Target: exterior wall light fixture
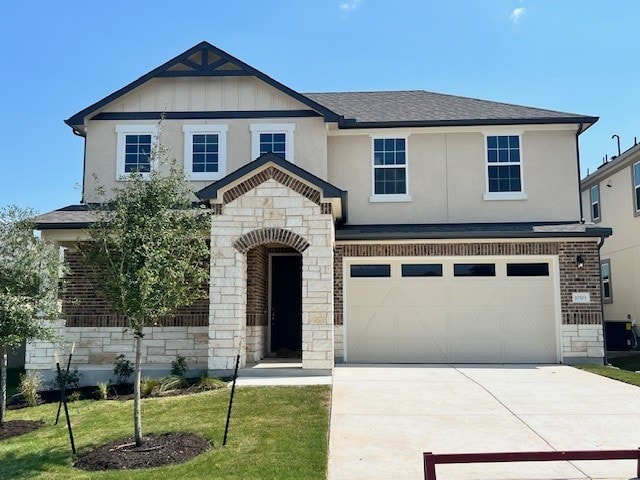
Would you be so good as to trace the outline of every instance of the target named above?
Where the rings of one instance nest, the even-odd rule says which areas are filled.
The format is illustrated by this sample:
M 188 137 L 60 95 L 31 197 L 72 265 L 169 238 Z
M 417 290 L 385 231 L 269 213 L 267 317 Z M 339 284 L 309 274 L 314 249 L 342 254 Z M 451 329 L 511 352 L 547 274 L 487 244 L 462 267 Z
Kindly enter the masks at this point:
M 577 255 L 576 260 L 576 265 L 578 269 L 580 269 L 584 268 L 584 258 L 581 256 L 583 255 Z

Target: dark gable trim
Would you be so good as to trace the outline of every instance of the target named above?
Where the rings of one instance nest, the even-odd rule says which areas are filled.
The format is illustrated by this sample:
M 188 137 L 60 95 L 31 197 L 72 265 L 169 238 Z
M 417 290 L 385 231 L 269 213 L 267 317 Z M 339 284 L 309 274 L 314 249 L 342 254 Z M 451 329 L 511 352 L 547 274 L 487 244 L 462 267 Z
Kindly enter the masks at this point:
M 432 127 L 457 126 L 507 125 L 557 124 L 576 124 L 583 123 L 588 125 L 585 130 L 597 121 L 599 117 L 548 117 L 546 118 L 504 119 L 480 119 L 458 120 L 433 120 L 401 121 L 371 122 L 359 122 L 354 119 L 344 119 L 339 123 L 340 129 L 386 128 Z
M 221 70 L 229 73 L 224 75 L 244 76 L 249 75 L 254 76 L 291 97 L 308 106 L 322 115 L 328 122 L 337 122 L 340 116 L 334 112 L 286 86 L 224 51 L 212 45 L 208 42 L 203 41 L 122 88 L 75 114 L 64 122 L 72 127 L 84 124 L 85 118 L 106 105 L 152 79 L 163 75 L 168 72 L 170 68 L 180 64 L 187 66 L 191 66 L 192 70 L 179 71 L 179 76 L 216 76 L 221 74 L 215 68 L 230 62 L 239 68 L 235 70 Z M 211 52 L 220 57 L 220 61 L 210 64 L 202 65 L 192 64 L 187 58 L 201 51 L 204 59 L 208 58 L 208 53 Z
M 214 183 L 195 193 L 195 194 L 201 201 L 205 202 L 213 199 L 217 199 L 219 190 L 258 169 L 268 163 L 273 163 L 282 170 L 303 179 L 319 189 L 325 198 L 340 198 L 342 205 L 342 217 L 346 219 L 347 211 L 347 192 L 340 189 L 277 155 L 271 153 L 267 153 L 231 173 L 222 179 Z
M 267 111 L 200 111 L 178 112 L 102 112 L 91 118 L 91 120 L 158 120 L 161 118 L 180 120 L 199 119 L 243 119 L 266 118 L 288 118 L 311 117 L 321 117 L 322 115 L 313 110 L 269 110 Z

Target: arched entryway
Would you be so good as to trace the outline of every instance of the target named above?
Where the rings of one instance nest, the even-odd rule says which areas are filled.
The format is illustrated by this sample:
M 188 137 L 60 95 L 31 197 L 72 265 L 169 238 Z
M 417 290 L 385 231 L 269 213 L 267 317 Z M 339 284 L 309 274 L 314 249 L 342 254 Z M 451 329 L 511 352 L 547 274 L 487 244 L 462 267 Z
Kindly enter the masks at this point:
M 247 255 L 247 312 L 246 316 L 247 336 L 247 363 L 255 362 L 267 357 L 292 358 L 302 358 L 302 253 L 310 246 L 305 238 L 289 230 L 281 228 L 260 228 L 247 233 L 234 241 L 234 247 Z

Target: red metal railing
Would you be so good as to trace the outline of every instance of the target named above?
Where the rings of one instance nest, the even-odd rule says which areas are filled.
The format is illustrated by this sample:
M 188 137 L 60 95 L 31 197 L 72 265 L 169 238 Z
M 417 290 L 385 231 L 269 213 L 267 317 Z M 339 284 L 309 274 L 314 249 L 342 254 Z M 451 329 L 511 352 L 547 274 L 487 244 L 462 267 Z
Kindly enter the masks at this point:
M 435 464 L 493 463 L 506 462 L 533 462 L 556 461 L 589 460 L 610 460 L 633 459 L 637 460 L 637 469 L 636 476 L 640 478 L 640 449 L 632 450 L 559 451 L 535 452 L 514 452 L 480 453 L 440 454 L 435 454 L 428 452 L 423 453 L 425 480 L 436 480 Z

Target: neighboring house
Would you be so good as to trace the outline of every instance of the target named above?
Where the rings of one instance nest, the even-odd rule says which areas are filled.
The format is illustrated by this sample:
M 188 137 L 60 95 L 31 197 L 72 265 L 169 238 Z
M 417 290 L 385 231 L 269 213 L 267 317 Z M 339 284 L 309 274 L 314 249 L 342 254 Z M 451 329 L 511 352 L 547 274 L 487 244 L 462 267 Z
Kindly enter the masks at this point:
M 638 320 L 640 313 L 640 296 L 637 291 L 640 286 L 640 143 L 635 145 L 602 166 L 582 180 L 581 185 L 583 203 L 585 207 L 585 216 L 598 225 L 606 225 L 612 227 L 613 235 L 606 240 L 601 250 L 600 262 L 604 316 L 606 320 Z
M 581 223 L 577 137 L 598 118 L 422 91 L 299 93 L 204 41 L 65 121 L 86 142 L 82 202 L 41 216 L 39 227 L 45 236 L 67 247 L 66 257 L 71 269 L 58 333 L 77 344 L 74 359 L 86 370 L 109 370 L 117 353 L 131 353 L 132 338 L 122 333 L 125 323 L 93 291 L 74 247 L 92 218 L 85 204 L 97 201 L 95 178 L 109 188 L 117 185 L 126 173 L 151 169 L 147 154 L 156 137 L 158 121 L 163 116 L 163 141 L 181 161 L 199 199 L 212 209 L 210 298 L 182 310 L 163 327 L 151 328 L 145 338 L 144 364 L 166 367 L 176 354 L 184 355 L 192 366 L 216 371 L 232 368 L 241 344 L 241 366 L 271 355 L 301 355 L 303 368 L 331 369 L 335 362 L 454 362 L 514 363 L 601 362 L 603 357 L 598 245 L 612 230 Z M 27 356 L 27 369 L 51 369 L 51 344 L 31 344 Z

